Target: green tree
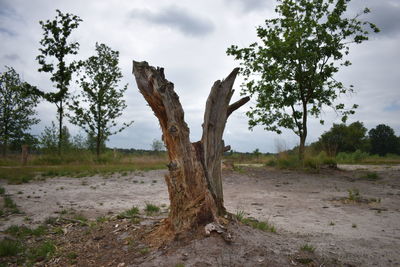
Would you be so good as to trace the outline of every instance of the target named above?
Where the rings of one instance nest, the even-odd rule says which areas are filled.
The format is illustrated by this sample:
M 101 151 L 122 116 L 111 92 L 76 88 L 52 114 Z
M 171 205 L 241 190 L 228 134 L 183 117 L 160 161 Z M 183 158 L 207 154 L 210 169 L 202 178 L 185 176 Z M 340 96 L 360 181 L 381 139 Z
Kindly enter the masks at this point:
M 53 20 L 41 21 L 39 22 L 44 32 L 43 38 L 40 42 L 42 48 L 39 49 L 40 53 L 36 58 L 41 67 L 39 68 L 39 72 L 51 73 L 51 79 L 58 91 L 50 93 L 43 93 L 44 97 L 50 102 L 55 104 L 57 108 L 58 132 L 58 152 L 60 155 L 62 148 L 63 133 L 62 129 L 63 127 L 64 109 L 69 96 L 68 90 L 72 76 L 79 66 L 79 62 L 67 62 L 67 57 L 71 55 L 76 55 L 79 48 L 79 42 L 71 42 L 68 40 L 72 31 L 77 28 L 82 20 L 78 16 L 68 13 L 64 14 L 60 10 L 56 9 L 57 15 Z
M 347 126 L 343 123 L 344 124 L 333 124 L 332 128 L 328 131 L 322 134 L 318 141 L 315 145 L 320 149 L 326 151 L 327 154 L 331 156 L 336 156 L 337 153 L 342 152 L 354 152 L 357 150 L 366 150 L 367 144 L 367 140 L 366 136 L 367 130 L 364 126 L 362 122 L 357 121 Z
M 152 144 L 151 146 L 153 151 L 158 152 L 162 151 L 163 149 L 164 151 L 164 147 L 165 147 L 163 142 L 161 140 L 153 139 Z
M 0 74 L 0 142 L 2 146 L 2 153 L 5 157 L 10 143 L 16 144 L 29 143 L 34 142 L 34 138 L 27 132 L 31 127 L 33 125 L 38 123 L 39 119 L 35 118 L 36 113 L 35 108 L 39 101 L 39 97 L 37 94 L 33 93 L 32 86 L 22 80 L 17 72 L 12 68 L 6 67 L 6 70 Z
M 300 138 L 299 157 L 303 160 L 307 131 L 307 120 L 309 116 L 319 118 L 323 106 L 333 107 L 341 116 L 344 123 L 349 114 L 353 114 L 358 105 L 354 105 L 348 110 L 344 104 L 335 104 L 335 100 L 342 94 L 353 92 L 353 87 L 346 88 L 341 82 L 335 80 L 334 76 L 341 66 L 349 66 L 351 62 L 343 58 L 349 53 L 350 43 L 358 44 L 368 39 L 369 28 L 376 32 L 380 31 L 375 25 L 369 22 L 359 20 L 360 13 L 352 18 L 344 18 L 349 0 L 278 0 L 278 4 L 275 10 L 278 14 L 277 18 L 265 20 L 265 26 L 257 27 L 257 36 L 262 41 L 253 43 L 248 48 L 240 48 L 234 45 L 227 49 L 227 54 L 241 61 L 241 73 L 245 78 L 243 86 L 243 93 L 257 97 L 256 105 L 247 112 L 250 128 L 262 124 L 266 130 L 281 133 L 281 128 L 291 129 Z M 370 13 L 367 8 L 361 13 Z
M 399 147 L 400 147 L 399 140 L 396 136 L 393 129 L 389 126 L 381 124 L 372 129 L 368 132 L 371 148 L 371 154 L 377 154 L 383 156 L 389 153 L 395 153 L 400 154 Z
M 39 142 L 42 150 L 46 153 L 52 154 L 57 151 L 58 153 L 59 141 L 59 130 L 55 123 L 52 121 L 50 126 L 46 126 L 39 138 Z M 61 146 L 63 151 L 66 151 L 70 149 L 73 145 L 71 141 L 71 136 L 67 127 L 63 125 L 61 137 L 62 135 Z
M 101 144 L 106 141 L 108 137 L 121 131 L 130 126 L 134 122 L 125 123 L 117 130 L 112 129 L 118 125 L 116 119 L 122 115 L 122 111 L 127 107 L 123 98 L 124 93 L 127 89 L 127 84 L 118 90 L 117 88 L 123 75 L 118 65 L 119 59 L 119 52 L 113 50 L 104 44 L 100 44 L 96 43 L 96 49 L 97 55 L 92 56 L 83 62 L 81 76 L 79 82 L 82 89 L 81 93 L 73 97 L 69 108 L 72 113 L 69 117 L 71 123 L 78 125 L 91 136 L 95 137 L 96 141 L 96 153 L 99 157 L 101 150 Z

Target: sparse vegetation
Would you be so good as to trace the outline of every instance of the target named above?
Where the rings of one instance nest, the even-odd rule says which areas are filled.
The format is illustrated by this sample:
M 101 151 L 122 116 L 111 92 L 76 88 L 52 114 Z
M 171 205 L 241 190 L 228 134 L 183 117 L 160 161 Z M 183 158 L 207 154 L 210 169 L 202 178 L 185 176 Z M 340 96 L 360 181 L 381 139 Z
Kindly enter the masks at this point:
M 22 250 L 22 245 L 18 241 L 7 239 L 4 239 L 0 240 L 0 257 L 15 256 Z
M 156 213 L 160 212 L 160 208 L 158 206 L 151 203 L 146 203 L 145 211 L 147 213 L 145 214 L 152 215 Z
M 132 218 L 138 215 L 139 213 L 139 209 L 135 206 L 132 207 L 132 208 L 121 213 L 116 217 L 120 219 L 128 218 Z
M 309 244 L 303 244 L 305 245 L 301 246 L 300 250 L 303 251 L 309 252 L 313 253 L 315 251 L 315 247 Z

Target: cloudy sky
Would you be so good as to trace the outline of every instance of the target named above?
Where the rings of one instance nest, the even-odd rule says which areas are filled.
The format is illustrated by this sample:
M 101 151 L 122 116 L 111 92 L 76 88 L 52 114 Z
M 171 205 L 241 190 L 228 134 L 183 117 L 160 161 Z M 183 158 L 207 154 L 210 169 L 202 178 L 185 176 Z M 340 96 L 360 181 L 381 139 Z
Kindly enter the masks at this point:
M 129 84 L 126 97 L 128 107 L 120 121 L 135 121 L 131 127 L 118 135 L 111 137 L 108 146 L 115 147 L 149 149 L 153 139 L 160 139 L 161 133 L 156 119 L 138 91 L 132 73 L 132 60 L 147 61 L 152 65 L 165 67 L 166 78 L 173 82 L 185 111 L 185 118 L 191 130 L 191 141 L 197 141 L 201 135 L 201 126 L 206 98 L 214 81 L 225 77 L 238 63 L 225 54 L 226 48 L 233 44 L 244 47 L 256 40 L 255 28 L 266 19 L 274 16 L 274 1 L 260 0 L 205 0 L 201 1 L 177 0 L 115 0 L 111 1 L 79 0 L 0 0 L 0 71 L 4 70 L 5 65 L 13 67 L 28 82 L 46 91 L 53 90 L 47 73 L 38 73 L 37 57 L 42 31 L 38 21 L 54 18 L 56 9 L 78 15 L 84 20 L 71 38 L 80 43 L 79 59 L 85 59 L 94 54 L 95 42 L 101 42 L 120 52 L 120 63 L 124 76 L 124 82 Z M 352 0 L 351 10 L 361 10 L 367 5 L 373 12 L 364 18 L 377 24 L 382 29 L 380 34 L 372 36 L 368 42 L 352 47 L 350 59 L 354 65 L 342 70 L 337 77 L 347 85 L 354 84 L 357 94 L 342 97 L 341 101 L 347 104 L 358 103 L 360 107 L 355 115 L 350 118 L 349 123 L 359 120 L 369 129 L 381 123 L 390 125 L 400 135 L 400 5 L 399 0 Z M 264 131 L 262 125 L 249 132 L 245 112 L 253 103 L 254 99 L 230 116 L 224 136 L 225 142 L 238 151 L 252 151 L 257 148 L 264 152 L 274 152 L 281 146 L 289 148 L 298 143 L 298 137 L 288 130 L 281 135 Z M 340 118 L 329 107 L 323 111 L 324 126 L 319 125 L 318 120 L 310 119 L 308 143 L 315 141 L 319 135 L 330 128 L 333 123 L 340 123 Z M 33 128 L 33 133 L 38 134 L 56 118 L 55 105 L 43 102 L 37 107 L 41 123 Z M 235 84 L 236 92 L 233 100 L 239 99 L 240 79 Z M 79 133 L 79 128 L 68 125 L 72 134 Z M 71 88 L 72 93 L 77 90 L 76 86 Z

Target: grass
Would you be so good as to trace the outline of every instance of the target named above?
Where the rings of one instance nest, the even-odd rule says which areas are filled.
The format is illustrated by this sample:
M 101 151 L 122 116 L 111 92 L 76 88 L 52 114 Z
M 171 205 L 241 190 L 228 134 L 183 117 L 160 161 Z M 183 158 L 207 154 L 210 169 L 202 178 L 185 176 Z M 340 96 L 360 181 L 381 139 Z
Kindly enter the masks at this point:
M 368 172 L 360 176 L 360 178 L 370 180 L 376 180 L 380 178 L 378 174 L 375 172 Z
M 4 195 L 5 193 L 5 189 L 4 188 L 0 186 L 0 195 Z
M 160 212 L 160 208 L 158 206 L 151 203 L 146 203 L 145 211 L 147 215 L 152 215 L 152 214 Z
M 244 224 L 252 227 L 252 228 L 261 230 L 267 232 L 276 233 L 276 227 L 272 224 L 267 221 L 259 221 L 255 219 L 251 218 L 248 218 L 244 217 L 244 212 L 242 211 L 238 211 L 235 216 L 236 216 L 237 219 Z
M 121 213 L 117 216 L 118 219 L 131 218 L 132 218 L 139 214 L 139 209 L 135 206 L 132 207 L 132 208 Z
M 44 242 L 35 247 L 30 248 L 27 256 L 30 261 L 33 262 L 41 261 L 49 258 L 55 253 L 56 249 L 56 247 L 52 241 L 44 241 Z
M 6 229 L 5 232 L 17 238 L 25 238 L 29 236 L 32 236 L 39 237 L 44 235 L 47 234 L 48 230 L 46 226 L 41 225 L 36 228 L 32 229 L 25 226 L 21 226 L 13 225 Z
M 115 173 L 121 173 L 126 176 L 131 172 L 140 170 L 144 171 L 158 169 L 165 169 L 167 161 L 166 155 L 162 154 L 160 155 L 120 156 L 115 159 L 105 155 L 104 160 L 98 161 L 84 153 L 83 157 L 79 152 L 74 154 L 67 154 L 60 157 L 56 155 L 32 155 L 28 166 L 21 167 L 19 161 L 11 162 L 5 162 L 4 158 L 0 158 L 0 177 L 12 184 L 19 184 L 26 183 L 33 179 L 44 179 L 48 177 L 53 177 L 66 176 L 79 178 L 97 175 L 109 176 Z
M 0 240 L 0 257 L 16 256 L 22 249 L 22 246 L 20 242 L 14 240 L 6 239 L 2 239 L 4 240 Z
M 299 248 L 301 249 L 299 250 L 313 253 L 314 252 L 316 248 L 313 246 L 309 244 L 305 244 Z
M 10 212 L 15 214 L 16 213 L 20 213 L 20 212 L 16 204 L 11 198 L 12 197 L 6 196 L 4 196 L 4 208 L 5 208 Z

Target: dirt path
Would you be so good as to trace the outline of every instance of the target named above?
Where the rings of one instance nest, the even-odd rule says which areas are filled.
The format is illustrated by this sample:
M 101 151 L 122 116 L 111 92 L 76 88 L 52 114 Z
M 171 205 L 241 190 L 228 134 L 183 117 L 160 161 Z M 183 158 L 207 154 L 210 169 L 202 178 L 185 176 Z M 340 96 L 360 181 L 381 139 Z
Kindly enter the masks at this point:
M 335 255 L 338 259 L 349 262 L 359 262 L 363 265 L 394 266 L 400 265 L 400 256 L 398 252 L 400 245 L 400 170 L 399 166 L 389 167 L 368 167 L 378 174 L 378 179 L 369 180 L 361 177 L 366 174 L 359 166 L 347 167 L 350 171 L 323 171 L 319 174 L 312 174 L 261 168 L 243 168 L 240 172 L 224 171 L 224 192 L 226 208 L 233 213 L 242 211 L 248 216 L 273 223 L 282 235 L 292 237 L 313 245 L 320 254 L 330 256 Z M 50 216 L 55 216 L 71 208 L 82 213 L 91 218 L 109 214 L 116 214 L 134 205 L 143 208 L 146 203 L 168 206 L 169 202 L 163 177 L 165 171 L 135 172 L 125 176 L 116 175 L 106 178 L 97 176 L 86 178 L 56 178 L 19 185 L 3 185 L 25 215 L 12 216 L 6 221 L 0 220 L 0 231 L 13 224 L 30 224 L 39 223 Z M 371 203 L 346 203 L 338 199 L 348 197 L 350 189 L 359 191 L 362 198 L 377 200 Z M 282 240 L 282 250 L 286 244 Z M 25 218 L 31 218 L 30 222 Z

